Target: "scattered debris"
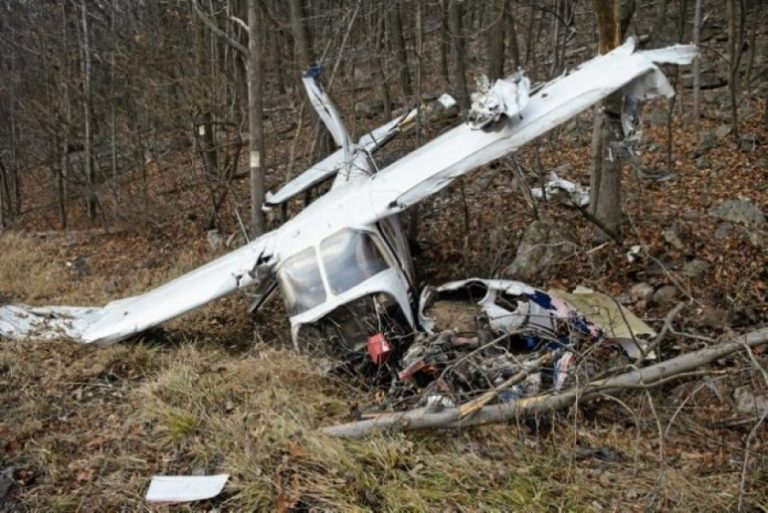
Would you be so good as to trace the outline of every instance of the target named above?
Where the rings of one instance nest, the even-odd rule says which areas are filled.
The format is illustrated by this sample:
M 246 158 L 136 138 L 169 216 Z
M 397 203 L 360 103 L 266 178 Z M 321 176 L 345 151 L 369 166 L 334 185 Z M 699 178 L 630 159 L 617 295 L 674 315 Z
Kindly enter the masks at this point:
M 229 478 L 228 473 L 208 476 L 154 476 L 146 494 L 146 500 L 153 505 L 167 505 L 209 499 L 215 497 L 220 494 Z
M 631 360 L 655 358 L 648 350 L 644 339 L 656 333 L 642 321 L 608 297 L 585 288 L 579 288 L 572 293 L 556 290 L 546 292 L 517 281 L 473 278 L 424 289 L 419 302 L 419 319 L 425 333 L 418 334 L 402 358 L 398 378 L 411 386 L 404 391 L 394 389 L 423 405 L 434 403 L 437 396 L 461 407 L 463 416 L 484 406 L 498 397 L 503 403 L 535 395 L 546 389 L 559 390 L 568 382 L 570 374 L 585 354 L 598 351 L 598 346 L 618 345 Z
M 555 172 L 551 172 L 549 176 L 549 180 L 542 189 L 540 186 L 531 190 L 533 197 L 540 199 L 554 199 L 566 205 L 571 206 L 575 205 L 581 207 L 585 207 L 590 203 L 589 188 L 564 179 L 559 178 Z
M 643 254 L 646 249 L 643 245 L 632 245 L 626 253 L 626 258 L 629 263 L 633 263 L 643 258 Z
M 447 408 L 435 413 L 419 408 L 401 412 L 383 413 L 360 421 L 325 427 L 322 431 L 331 436 L 350 438 L 361 438 L 376 431 L 392 429 L 404 431 L 422 429 L 447 428 L 460 428 L 527 417 L 539 413 L 567 408 L 577 401 L 582 402 L 605 396 L 605 394 L 629 388 L 648 387 L 666 382 L 670 378 L 681 375 L 741 350 L 746 346 L 754 347 L 768 343 L 768 328 L 763 328 L 730 341 L 717 344 L 695 351 L 686 353 L 652 365 L 602 379 L 592 381 L 581 386 L 574 386 L 555 394 L 548 393 L 483 407 L 466 417 L 462 417 L 460 408 Z
M 499 120 L 503 116 L 513 121 L 517 116 L 521 116 L 521 112 L 529 102 L 530 80 L 519 72 L 503 80 L 497 80 L 491 87 L 488 77 L 483 75 L 476 78 L 477 90 L 471 94 L 472 104 L 468 115 L 470 125 L 476 129 L 481 129 Z
M 634 360 L 643 356 L 648 359 L 654 359 L 655 355 L 651 353 L 646 354 L 646 345 L 645 338 L 656 337 L 656 332 L 630 311 L 619 304 L 617 300 L 588 288 L 579 286 L 571 293 L 555 289 L 548 291 L 570 303 L 583 316 L 601 329 L 605 336 L 619 344 L 628 356 Z

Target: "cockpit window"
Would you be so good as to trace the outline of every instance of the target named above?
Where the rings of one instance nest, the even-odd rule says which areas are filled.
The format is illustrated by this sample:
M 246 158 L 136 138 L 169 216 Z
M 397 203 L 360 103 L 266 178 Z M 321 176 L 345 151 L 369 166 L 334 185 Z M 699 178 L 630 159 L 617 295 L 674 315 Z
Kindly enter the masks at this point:
M 282 289 L 289 316 L 293 316 L 306 311 L 326 301 L 326 295 L 314 249 L 311 247 L 296 254 L 285 261 L 280 271 L 279 275 L 283 285 Z
M 333 235 L 321 242 L 320 247 L 321 258 L 332 290 L 334 294 L 340 294 L 389 267 L 380 250 L 368 232 L 347 229 Z

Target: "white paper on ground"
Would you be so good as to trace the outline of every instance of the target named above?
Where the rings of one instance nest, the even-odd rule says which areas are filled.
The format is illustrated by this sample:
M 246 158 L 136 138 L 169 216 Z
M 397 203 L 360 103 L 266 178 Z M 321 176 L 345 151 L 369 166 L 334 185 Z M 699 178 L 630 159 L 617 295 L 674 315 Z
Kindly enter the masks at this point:
M 229 478 L 228 473 L 209 476 L 154 476 L 147 491 L 146 500 L 154 504 L 169 504 L 209 499 L 218 495 Z

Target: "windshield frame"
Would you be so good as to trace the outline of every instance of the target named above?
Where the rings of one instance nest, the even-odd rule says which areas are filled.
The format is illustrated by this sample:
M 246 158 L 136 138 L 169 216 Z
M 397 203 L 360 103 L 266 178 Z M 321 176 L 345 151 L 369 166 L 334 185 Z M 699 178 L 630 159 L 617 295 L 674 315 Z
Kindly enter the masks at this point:
M 379 233 L 373 229 L 357 227 L 347 227 L 333 233 L 293 254 L 282 263 L 277 273 L 278 279 L 286 309 L 289 317 L 299 316 L 324 304 L 333 303 L 336 298 L 346 295 L 370 279 L 397 266 L 387 246 L 383 242 Z M 333 280 L 330 279 L 323 253 L 323 244 L 334 237 L 338 237 L 345 232 L 353 232 L 367 238 L 369 243 L 372 244 L 383 266 L 352 285 L 337 293 L 338 288 L 334 286 Z M 315 265 L 314 271 L 319 271 L 323 289 L 324 297 L 322 301 L 318 301 L 319 295 L 313 298 L 309 295 L 316 291 L 305 291 L 296 286 L 301 284 L 294 278 L 296 274 L 291 274 L 293 265 L 299 255 L 305 257 L 311 254 Z M 304 294 L 311 300 L 301 302 L 297 299 Z

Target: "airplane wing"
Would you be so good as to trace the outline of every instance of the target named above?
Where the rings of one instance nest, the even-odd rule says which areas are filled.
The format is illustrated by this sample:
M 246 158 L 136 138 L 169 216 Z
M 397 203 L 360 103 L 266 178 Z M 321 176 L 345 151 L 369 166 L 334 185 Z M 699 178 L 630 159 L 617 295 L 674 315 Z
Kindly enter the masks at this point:
M 455 179 L 482 165 L 504 156 L 619 90 L 640 101 L 657 95 L 672 96 L 673 89 L 657 65 L 662 63 L 689 64 L 697 53 L 694 45 L 676 45 L 657 50 L 635 51 L 635 42 L 630 38 L 625 44 L 606 54 L 588 61 L 568 75 L 552 80 L 523 103 L 517 96 L 509 101 L 499 97 L 490 102 L 483 102 L 484 107 L 495 104 L 505 111 L 505 103 L 525 104 L 513 117 L 502 116 L 496 121 L 479 127 L 467 121 L 430 142 L 376 174 L 368 184 L 370 215 L 376 220 L 399 212 L 446 187 Z M 503 93 L 504 88 L 495 88 Z
M 0 338 L 19 339 L 31 338 L 42 339 L 67 338 L 84 343 L 107 344 L 119 341 L 178 316 L 213 300 L 260 281 L 257 265 L 261 269 L 273 265 L 271 243 L 278 231 L 273 231 L 260 237 L 238 249 L 144 294 L 111 302 L 103 307 L 35 307 L 24 305 L 10 305 L 0 306 Z
M 298 176 L 284 185 L 276 193 L 267 192 L 265 200 L 265 206 L 270 207 L 281 204 L 319 183 L 336 175 L 346 163 L 344 149 L 339 149 Z M 417 111 L 414 109 L 408 113 L 398 117 L 362 136 L 357 144 L 357 150 L 361 149 L 369 153 L 374 153 L 401 132 L 414 118 Z

